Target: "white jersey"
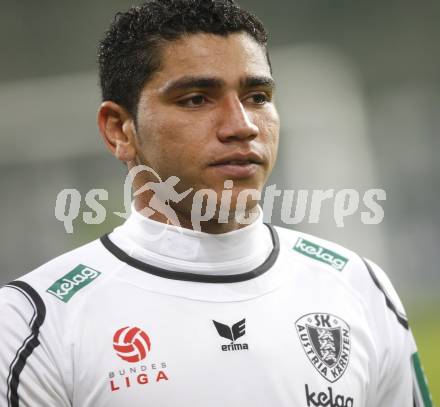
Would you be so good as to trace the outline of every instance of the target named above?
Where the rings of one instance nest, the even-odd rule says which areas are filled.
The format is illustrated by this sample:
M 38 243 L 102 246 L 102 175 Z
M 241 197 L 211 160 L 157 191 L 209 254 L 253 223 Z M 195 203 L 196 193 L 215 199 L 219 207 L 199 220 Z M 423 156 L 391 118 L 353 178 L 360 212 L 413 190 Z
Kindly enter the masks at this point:
M 0 289 L 0 405 L 11 407 L 178 407 L 303 407 L 308 406 L 349 407 L 424 407 L 432 405 L 411 333 L 401 304 L 387 277 L 377 266 L 339 245 L 301 233 L 265 225 L 261 221 L 235 232 L 214 236 L 192 231 L 173 231 L 149 240 L 144 229 L 158 226 L 135 213 L 124 225 L 108 236 L 61 256 Z

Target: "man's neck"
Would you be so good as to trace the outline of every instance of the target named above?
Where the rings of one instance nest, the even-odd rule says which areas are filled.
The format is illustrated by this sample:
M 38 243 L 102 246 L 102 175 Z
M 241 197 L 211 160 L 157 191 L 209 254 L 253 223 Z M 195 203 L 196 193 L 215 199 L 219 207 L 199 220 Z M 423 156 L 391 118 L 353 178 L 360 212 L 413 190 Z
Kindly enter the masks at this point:
M 241 222 L 237 221 L 237 217 L 235 216 L 235 212 L 231 209 L 230 213 L 225 223 L 224 221 L 220 222 L 217 214 L 210 219 L 205 221 L 202 220 L 195 225 L 191 212 L 185 209 L 177 206 L 171 205 L 177 217 L 179 224 L 175 225 L 166 215 L 157 211 L 152 211 L 145 199 L 139 196 L 134 198 L 134 207 L 138 212 L 152 220 L 166 224 L 172 224 L 186 229 L 203 231 L 201 232 L 212 234 L 221 234 L 235 231 L 247 226 L 252 223 L 252 219 L 256 219 L 259 212 L 258 204 L 248 209 L 244 213 L 243 219 L 248 219 L 251 221 Z

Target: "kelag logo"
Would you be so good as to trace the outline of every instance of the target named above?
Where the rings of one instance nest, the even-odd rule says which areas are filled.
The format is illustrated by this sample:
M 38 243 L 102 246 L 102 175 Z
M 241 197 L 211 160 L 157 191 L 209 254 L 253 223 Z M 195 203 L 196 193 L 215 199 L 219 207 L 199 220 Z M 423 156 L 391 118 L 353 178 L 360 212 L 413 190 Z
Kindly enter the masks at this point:
M 328 264 L 337 270 L 342 271 L 348 261 L 348 259 L 334 252 L 323 247 L 313 243 L 303 238 L 299 238 L 294 247 L 294 250 L 311 258 L 322 262 Z
M 80 264 L 71 271 L 58 280 L 51 286 L 47 290 L 47 292 L 53 295 L 62 301 L 67 303 L 71 298 L 74 294 L 97 278 L 101 273 L 87 266 Z
M 310 390 L 307 384 L 305 386 L 307 406 L 308 407 L 353 407 L 354 403 L 353 398 L 337 394 L 335 396 L 333 393 L 333 389 L 330 387 L 327 388 L 328 392 L 327 393 L 323 392 L 318 393 Z

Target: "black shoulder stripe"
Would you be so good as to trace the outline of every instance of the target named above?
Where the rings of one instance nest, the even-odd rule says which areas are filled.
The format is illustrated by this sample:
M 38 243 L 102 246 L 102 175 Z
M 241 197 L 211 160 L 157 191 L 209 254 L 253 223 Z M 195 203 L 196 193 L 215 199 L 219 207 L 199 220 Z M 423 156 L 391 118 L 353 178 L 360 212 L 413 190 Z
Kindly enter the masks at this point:
M 372 268 L 368 262 L 363 258 L 362 259 L 372 279 L 376 286 L 383 294 L 385 298 L 387 307 L 394 313 L 398 321 L 405 329 L 409 330 L 409 325 L 408 320 L 405 315 L 404 315 L 397 310 L 397 308 L 390 299 L 388 295 L 379 281 Z
M 44 322 L 46 314 L 46 307 L 40 295 L 28 284 L 22 281 L 13 281 L 5 286 L 21 292 L 31 304 L 34 310 L 34 313 L 30 322 L 31 334 L 26 338 L 21 346 L 18 350 L 9 368 L 9 373 L 7 381 L 8 387 L 7 393 L 8 407 L 19 407 L 19 399 L 18 395 L 19 377 L 26 364 L 28 358 L 40 343 L 38 337 L 40 328 Z
M 413 390 L 413 407 L 421 407 L 418 404 L 417 400 L 417 396 L 414 388 Z

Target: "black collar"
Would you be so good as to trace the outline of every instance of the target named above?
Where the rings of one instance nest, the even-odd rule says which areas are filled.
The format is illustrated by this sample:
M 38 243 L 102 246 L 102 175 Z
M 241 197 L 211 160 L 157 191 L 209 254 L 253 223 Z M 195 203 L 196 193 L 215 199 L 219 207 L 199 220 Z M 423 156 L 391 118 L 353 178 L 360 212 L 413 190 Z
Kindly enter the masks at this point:
M 172 271 L 148 264 L 130 256 L 111 241 L 107 233 L 99 239 L 104 246 L 109 251 L 120 260 L 133 267 L 154 275 L 160 277 L 176 280 L 188 281 L 206 283 L 233 283 L 246 281 L 257 277 L 261 275 L 271 268 L 277 259 L 280 249 L 278 234 L 272 225 L 264 224 L 269 228 L 273 244 L 273 248 L 270 254 L 262 264 L 251 271 L 239 274 L 229 275 L 211 275 Z

